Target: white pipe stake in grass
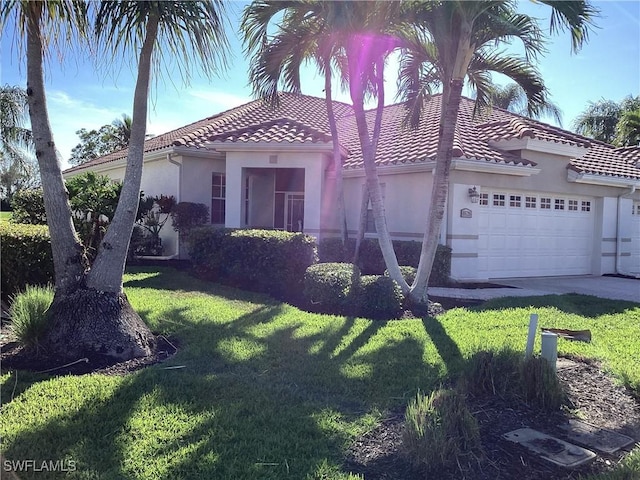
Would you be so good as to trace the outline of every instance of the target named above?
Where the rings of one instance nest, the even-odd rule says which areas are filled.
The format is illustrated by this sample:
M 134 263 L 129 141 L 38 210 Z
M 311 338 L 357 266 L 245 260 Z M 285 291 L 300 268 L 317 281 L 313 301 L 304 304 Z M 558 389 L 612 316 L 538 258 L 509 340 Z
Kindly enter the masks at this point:
M 544 359 L 548 361 L 554 372 L 556 371 L 557 353 L 557 345 L 558 335 L 553 333 L 547 332 L 543 332 L 541 335 L 542 350 L 541 354 Z
M 528 335 L 526 348 L 525 353 L 525 359 L 528 359 L 532 357 L 534 344 L 537 330 L 538 320 L 538 314 L 531 314 L 530 319 Z

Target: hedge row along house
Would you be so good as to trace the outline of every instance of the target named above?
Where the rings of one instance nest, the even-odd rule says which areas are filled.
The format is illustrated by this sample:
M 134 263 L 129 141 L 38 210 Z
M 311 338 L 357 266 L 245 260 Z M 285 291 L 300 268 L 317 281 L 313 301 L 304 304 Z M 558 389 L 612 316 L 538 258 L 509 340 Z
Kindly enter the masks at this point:
M 640 275 L 640 148 L 618 148 L 496 108 L 482 116 L 473 117 L 474 101 L 463 97 L 458 120 L 447 209 L 440 241 L 452 248 L 451 276 L 455 280 L 474 281 L 513 277 L 621 274 Z M 270 228 L 298 231 L 320 238 L 339 235 L 335 189 L 335 173 L 325 102 L 322 98 L 282 93 L 276 110 L 257 100 L 146 140 L 142 188 L 146 195 L 173 195 L 177 201 L 203 203 L 209 206 L 211 224 L 240 228 Z M 401 103 L 385 107 L 376 162 L 382 188 L 389 229 L 393 239 L 422 241 L 435 164 L 441 96 L 435 95 L 428 101 L 418 130 L 403 128 L 404 108 Z M 342 154 L 347 223 L 350 236 L 356 235 L 365 177 L 355 122 L 350 105 L 334 102 Z M 64 171 L 66 178 L 89 170 L 123 180 L 127 150 L 122 150 Z M 168 254 L 180 254 L 179 239 L 171 229 L 165 229 L 163 242 Z M 372 221 L 368 223 L 366 236 L 376 237 Z M 369 111 L 371 126 L 376 112 Z

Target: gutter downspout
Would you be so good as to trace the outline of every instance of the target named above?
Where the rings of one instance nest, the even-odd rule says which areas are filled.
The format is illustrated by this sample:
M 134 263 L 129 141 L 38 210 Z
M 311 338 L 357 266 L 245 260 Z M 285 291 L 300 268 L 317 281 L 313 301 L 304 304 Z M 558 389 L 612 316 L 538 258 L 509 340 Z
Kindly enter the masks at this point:
M 172 153 L 167 153 L 166 158 L 169 163 L 178 166 L 178 180 L 177 178 L 178 185 L 176 199 L 176 203 L 180 203 L 181 199 L 182 172 L 182 163 L 172 159 Z M 181 258 L 180 245 L 180 235 L 177 235 L 176 242 L 176 254 L 178 258 Z
M 616 263 L 615 267 L 616 271 L 616 274 L 637 277 L 635 278 L 640 278 L 640 275 L 622 271 L 621 266 L 622 235 L 621 220 L 622 215 L 621 206 L 621 202 L 622 198 L 630 198 L 635 192 L 638 185 L 634 184 L 630 186 L 630 191 L 622 194 L 617 197 L 617 211 L 616 226 L 617 230 L 616 243 Z

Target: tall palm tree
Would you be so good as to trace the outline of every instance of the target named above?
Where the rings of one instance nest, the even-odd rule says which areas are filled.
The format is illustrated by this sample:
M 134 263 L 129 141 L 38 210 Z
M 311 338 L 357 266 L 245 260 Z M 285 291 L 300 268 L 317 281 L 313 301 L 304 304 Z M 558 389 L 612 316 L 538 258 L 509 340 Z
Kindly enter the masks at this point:
M 56 294 L 49 311 L 51 325 L 42 341 L 48 350 L 64 357 L 98 351 L 114 358 L 130 358 L 149 354 L 154 348 L 153 337 L 138 315 L 132 309 L 122 290 L 122 279 L 128 246 L 137 212 L 142 169 L 149 88 L 152 72 L 158 72 L 162 55 L 171 55 L 176 58 L 186 81 L 191 60 L 199 62 L 206 74 L 216 73 L 217 60 L 224 60 L 226 41 L 221 14 L 224 10 L 221 2 L 135 2 L 101 2 L 96 13 L 96 34 L 98 45 L 111 55 L 118 50 L 124 55 L 132 49 L 139 51 L 138 72 L 133 103 L 133 116 L 126 171 L 119 203 L 114 217 L 91 269 L 87 265 L 71 220 L 71 213 L 55 149 L 47 112 L 43 70 L 43 56 L 50 41 L 79 36 L 84 38 L 88 36 L 87 4 L 83 2 L 4 2 L 1 11 L 3 20 L 12 15 L 16 15 L 19 32 L 25 36 L 27 45 L 27 75 L 30 115 L 40 166 L 54 259 Z M 71 36 L 50 33 L 64 27 Z M 162 50 L 156 51 L 161 42 Z
M 334 149 L 334 162 L 338 183 L 338 195 L 342 193 L 341 183 L 342 173 L 338 134 L 331 110 L 331 64 L 332 60 L 340 66 L 339 71 L 350 93 L 355 115 L 367 177 L 367 192 L 371 200 L 382 253 L 393 266 L 388 267 L 394 279 L 403 281 L 393 250 L 385 219 L 380 187 L 374 162 L 381 125 L 382 111 L 384 104 L 384 69 L 386 56 L 398 46 L 397 38 L 381 34 L 388 30 L 393 12 L 398 9 L 398 2 L 384 2 L 346 1 L 326 2 L 311 0 L 300 2 L 282 2 L 256 1 L 248 8 L 243 25 L 248 31 L 249 52 L 254 54 L 252 62 L 252 83 L 263 96 L 275 98 L 279 78 L 283 76 L 285 85 L 294 90 L 299 90 L 299 66 L 306 58 L 313 57 L 325 75 L 325 89 Z M 363 103 L 369 94 L 378 99 L 373 129 L 369 129 Z M 284 13 L 276 34 L 271 40 L 267 40 L 267 29 L 274 16 L 273 10 Z M 342 222 L 343 238 L 346 238 L 346 228 Z
M 515 3 L 508 1 L 499 2 L 480 0 L 472 2 L 452 0 L 448 1 L 409 4 L 411 17 L 420 30 L 423 42 L 414 42 L 415 50 L 407 52 L 402 71 L 401 85 L 406 99 L 410 105 L 409 114 L 412 124 L 416 124 L 425 98 L 429 95 L 435 78 L 442 88 L 440 127 L 433 187 L 429 212 L 417 275 L 409 293 L 412 300 L 422 303 L 427 301 L 427 285 L 439 237 L 447 197 L 455 127 L 465 78 L 469 78 L 477 93 L 476 109 L 489 104 L 489 78 L 484 72 L 501 70 L 527 91 L 529 111 L 536 114 L 545 100 L 545 91 L 535 69 L 527 62 L 543 52 L 542 34 L 533 18 L 516 12 Z M 551 28 L 552 33 L 568 26 L 572 35 L 572 45 L 575 51 L 587 39 L 590 25 L 597 12 L 587 1 L 549 2 L 552 7 Z M 522 42 L 526 58 L 522 59 L 496 52 L 496 45 L 516 39 Z
M 590 102 L 586 110 L 579 114 L 574 121 L 573 125 L 575 132 L 597 140 L 612 144 L 616 136 L 616 126 L 622 113 L 622 109 L 620 105 L 614 101 L 602 99 L 596 102 Z
M 527 94 L 519 84 L 515 83 L 510 83 L 503 86 L 496 85 L 492 87 L 489 94 L 490 98 L 490 105 L 504 109 L 522 116 L 528 116 L 532 118 L 539 118 L 542 116 L 550 116 L 556 121 L 558 125 L 562 126 L 562 113 L 558 105 L 548 100 L 540 108 L 536 113 L 530 115 L 528 107 L 528 99 Z
M 640 109 L 635 110 L 629 110 L 623 112 L 616 126 L 616 133 L 615 144 L 619 146 L 640 146 Z
M 328 26 L 332 24 L 331 17 L 336 18 L 336 7 L 340 6 L 340 2 L 282 2 L 253 1 L 245 10 L 241 24 L 247 54 L 251 58 L 249 74 L 255 95 L 266 100 L 274 107 L 278 104 L 278 91 L 280 84 L 283 90 L 298 94 L 302 93 L 300 77 L 300 70 L 306 62 L 313 61 L 324 78 L 325 101 L 329 127 L 333 145 L 333 167 L 335 172 L 338 215 L 343 243 L 345 244 L 348 236 L 344 198 L 342 160 L 337 125 L 333 105 L 333 90 L 332 83 L 335 69 L 338 68 L 338 75 L 343 76 L 344 72 L 340 71 L 340 50 L 333 40 L 332 32 Z M 268 28 L 280 14 L 284 15 L 277 32 L 272 35 L 268 35 Z
M 120 118 L 115 119 L 111 124 L 112 127 L 114 127 L 113 134 L 113 138 L 117 140 L 117 144 L 119 148 L 124 148 L 128 146 L 130 141 L 132 125 L 132 117 L 124 113 L 123 113 Z
M 28 115 L 27 94 L 25 90 L 17 86 L 5 85 L 0 88 L 0 191 L 4 200 L 10 203 L 12 195 L 18 190 L 37 183 L 39 176 L 33 155 L 33 137 L 30 129 L 24 126 Z
M 573 123 L 574 130 L 578 133 L 606 143 L 622 146 L 632 145 L 636 143 L 634 136 L 634 112 L 640 111 L 640 96 L 634 97 L 630 95 L 619 102 L 604 99 L 594 102 L 590 102 L 587 108 L 577 116 Z

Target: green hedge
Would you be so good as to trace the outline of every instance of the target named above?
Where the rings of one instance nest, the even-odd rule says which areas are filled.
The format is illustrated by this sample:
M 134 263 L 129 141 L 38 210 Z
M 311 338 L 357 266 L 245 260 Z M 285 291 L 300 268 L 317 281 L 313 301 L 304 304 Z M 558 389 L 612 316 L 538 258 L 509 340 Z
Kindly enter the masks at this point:
M 46 225 L 46 217 L 43 192 L 43 189 L 25 189 L 17 192 L 12 196 L 11 204 L 13 212 L 11 222 L 19 224 L 25 224 Z
M 352 315 L 375 319 L 391 319 L 400 317 L 403 312 L 403 296 L 399 286 L 389 277 L 374 275 L 361 276 L 358 267 L 347 263 L 319 263 L 308 268 L 305 277 L 305 297 L 311 310 L 338 315 Z
M 293 301 L 301 300 L 305 270 L 317 261 L 317 249 L 313 238 L 299 233 L 268 230 L 246 230 L 226 229 L 209 226 L 194 228 L 187 237 L 187 247 L 189 255 L 196 270 L 207 277 L 235 287 L 271 294 L 276 298 Z
M 358 315 L 368 318 L 384 320 L 398 318 L 403 314 L 403 296 L 400 288 L 397 283 L 390 278 L 380 275 L 363 275 L 360 279 L 356 299 Z
M 304 295 L 312 310 L 326 313 L 351 314 L 356 314 L 356 303 L 354 297 L 354 289 L 358 288 L 360 276 L 360 271 L 358 267 L 348 263 L 320 263 L 309 266 L 304 277 Z
M 318 254 L 321 262 L 352 262 L 353 254 L 355 247 L 355 239 L 349 239 L 345 248 L 340 238 L 327 238 L 320 241 L 318 248 Z M 386 268 L 382 254 L 377 239 L 368 238 L 363 241 L 358 265 L 364 275 L 382 275 Z M 435 259 L 429 280 L 429 286 L 438 286 L 447 285 L 450 277 L 451 255 L 451 248 L 443 245 L 438 245 Z M 421 247 L 421 242 L 413 241 L 402 241 L 394 240 L 393 244 L 399 265 L 404 266 L 417 267 L 419 262 Z
M 6 222 L 0 222 L 0 251 L 1 289 L 3 298 L 23 290 L 27 284 L 36 285 L 43 285 L 54 282 L 54 274 L 53 259 L 48 228 L 46 225 L 39 225 L 17 224 Z

